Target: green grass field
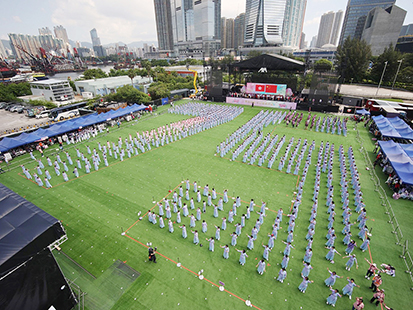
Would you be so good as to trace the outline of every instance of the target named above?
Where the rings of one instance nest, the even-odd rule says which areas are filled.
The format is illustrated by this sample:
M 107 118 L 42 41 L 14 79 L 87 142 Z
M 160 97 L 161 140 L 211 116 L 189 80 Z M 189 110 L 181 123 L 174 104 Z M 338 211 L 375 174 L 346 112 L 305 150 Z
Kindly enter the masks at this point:
M 353 296 L 363 296 L 368 310 L 376 307 L 367 302 L 372 296 L 370 281 L 363 278 L 368 266 L 364 258 L 370 259 L 369 251 L 362 253 L 357 247 L 355 251 L 360 269 L 345 270 L 345 260 L 336 255 L 334 266 L 325 260 L 326 250 L 324 246 L 327 231 L 326 194 L 326 174 L 322 174 L 316 231 L 313 246 L 312 270 L 309 278 L 314 281 L 303 295 L 297 288 L 301 281 L 302 260 L 307 242 L 305 238 L 311 206 L 317 156 L 321 141 L 335 143 L 334 172 L 335 197 L 340 196 L 338 149 L 341 143 L 346 151 L 352 145 L 361 179 L 361 184 L 369 218 L 368 225 L 372 230 L 371 255 L 375 263 L 389 263 L 396 267 L 396 278 L 384 275 L 383 286 L 386 291 L 386 303 L 396 309 L 409 309 L 413 300 L 410 281 L 401 258 L 401 247 L 397 245 L 379 196 L 375 191 L 357 140 L 353 122 L 348 122 L 348 137 L 304 130 L 304 120 L 298 128 L 287 127 L 283 124 L 265 127 L 264 132 L 286 136 L 286 141 L 271 169 L 241 163 L 242 154 L 234 161 L 229 160 L 230 153 L 223 158 L 214 155 L 217 145 L 261 110 L 257 108 L 245 107 L 245 111 L 233 121 L 124 160 L 109 158 L 109 165 L 89 174 L 83 174 L 76 180 L 70 171 L 70 181 L 65 183 L 51 171 L 53 188 L 46 190 L 27 180 L 21 172 L 19 165 L 23 163 L 32 171 L 34 163 L 27 154 L 13 161 L 10 171 L 0 175 L 0 182 L 62 221 L 69 240 L 62 245 L 62 249 L 77 265 L 60 254 L 56 256 L 67 278 L 79 285 L 86 294 L 86 309 L 241 309 L 248 297 L 256 309 L 328 309 L 325 300 L 330 292 L 323 282 L 328 276 L 327 267 L 345 278 L 337 280 L 335 287 L 341 291 L 347 282 L 345 277 L 352 277 L 361 288 L 355 288 Z M 175 223 L 175 233 L 169 234 L 167 226 L 163 229 L 150 223 L 146 216 L 138 222 L 138 211 L 144 215 L 151 208 L 158 212 L 153 201 L 160 201 L 165 197 L 171 198 L 173 190 L 186 179 L 197 182 L 202 187 L 207 184 L 222 195 L 224 188 L 228 190 L 230 201 L 216 220 L 210 207 L 202 217 L 208 224 L 208 233 L 199 235 L 203 247 L 193 245 L 190 229 L 186 240 L 181 237 L 181 231 Z M 282 284 L 275 280 L 279 270 L 288 226 L 284 218 L 264 275 L 259 275 L 255 267 L 264 252 L 261 243 L 266 244 L 276 213 L 281 206 L 286 214 L 290 208 L 299 177 L 276 170 L 291 136 L 295 136 L 294 147 L 299 137 L 316 141 L 297 222 L 287 278 Z M 214 225 L 221 225 L 221 218 L 227 216 L 233 197 L 240 196 L 243 202 L 233 224 L 238 223 L 242 212 L 252 197 L 258 206 L 264 199 L 269 209 L 253 250 L 249 252 L 245 267 L 238 264 L 239 255 L 231 245 L 229 260 L 223 259 L 221 245 L 230 244 L 230 233 L 236 230 L 231 228 L 221 232 L 221 240 L 215 243 L 215 252 L 208 251 L 208 242 L 204 239 L 215 235 Z M 97 148 L 97 142 L 113 141 L 180 120 L 184 116 L 162 113 L 167 108 L 163 107 L 157 111 L 160 115 L 143 117 L 139 122 L 123 123 L 120 129 L 111 128 L 109 134 L 101 134 L 95 139 L 73 146 L 64 147 L 76 160 L 75 146 L 86 154 L 86 145 Z M 406 240 L 413 240 L 411 201 L 390 200 Z M 141 274 L 132 281 L 113 274 L 113 266 L 120 260 Z M 253 214 L 238 239 L 237 249 L 246 249 L 247 238 L 259 214 Z M 358 130 L 371 159 L 374 158 L 372 137 L 360 123 Z M 339 253 L 344 254 L 341 215 L 337 215 L 335 228 L 338 236 L 335 244 Z M 147 261 L 147 241 L 158 247 L 157 265 Z M 337 309 L 350 309 L 353 301 L 346 296 L 337 301 Z M 380 170 L 376 168 L 387 194 L 391 194 L 384 182 L 386 178 Z M 352 231 L 357 244 L 362 245 L 357 236 L 358 229 L 353 226 Z M 225 292 L 220 292 L 217 286 L 221 280 L 225 285 Z M 201 281 L 196 274 L 202 269 L 205 278 Z M 45 154 L 51 156 L 57 150 L 51 147 Z M 183 218 L 183 222 L 189 228 L 189 218 Z M 111 278 L 113 290 L 105 284 Z M 195 229 L 202 230 L 198 221 Z M 178 260 L 182 265 L 179 269 L 176 264 Z M 197 198 L 191 189 L 191 197 Z M 349 201 L 354 202 L 352 192 Z M 195 203 L 196 209 L 202 203 Z M 353 213 L 352 222 L 357 219 Z

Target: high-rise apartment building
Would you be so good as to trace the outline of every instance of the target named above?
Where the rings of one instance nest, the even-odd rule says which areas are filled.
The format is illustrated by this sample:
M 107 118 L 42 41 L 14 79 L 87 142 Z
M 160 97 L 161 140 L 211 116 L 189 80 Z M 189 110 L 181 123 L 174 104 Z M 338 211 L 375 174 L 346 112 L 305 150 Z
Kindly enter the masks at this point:
M 97 31 L 94 27 L 90 32 L 92 43 L 93 46 L 101 46 L 101 42 L 99 37 L 98 36 Z
M 339 42 L 339 45 L 341 45 L 347 37 L 361 39 L 362 34 L 366 19 L 369 12 L 376 7 L 386 8 L 394 4 L 396 0 L 348 0 L 347 6 L 342 29 Z
M 221 20 L 221 49 L 233 49 L 235 48 L 234 43 L 234 20 L 235 19 L 222 17 Z
M 65 54 L 66 50 L 65 44 L 62 39 L 54 38 L 51 34 L 47 35 L 42 35 L 36 36 L 10 33 L 8 34 L 13 54 L 19 59 L 29 59 L 28 55 L 19 48 L 21 48 L 31 54 L 35 56 L 40 56 L 40 47 L 42 47 L 45 51 L 54 53 L 57 49 L 61 54 Z
M 52 35 L 52 31 L 47 27 L 42 27 L 44 28 L 39 28 L 38 31 L 39 31 L 39 35 Z
M 158 43 L 159 50 L 163 51 L 166 50 L 173 50 L 174 41 L 173 40 L 172 21 L 171 8 L 171 4 L 170 0 L 154 0 L 155 11 L 155 15 L 157 31 Z
M 7 56 L 7 54 L 3 44 L 1 40 L 0 41 L 0 58 L 1 58 L 5 59 Z
M 324 45 L 327 44 L 337 45 L 337 41 L 343 17 L 343 11 L 339 10 L 338 12 L 332 12 L 324 13 L 321 17 L 319 27 L 316 46 L 320 48 Z
M 283 46 L 289 46 L 295 48 L 299 47 L 301 40 L 301 36 L 303 28 L 307 0 L 286 0 L 286 7 L 284 16 L 283 35 Z
M 245 13 L 242 13 L 237 16 L 234 21 L 234 47 L 235 49 L 239 49 L 239 47 L 243 46 L 244 41 L 245 29 Z
M 66 44 L 69 44 L 69 41 L 66 29 L 61 25 L 59 26 L 55 26 L 54 29 L 55 37 L 58 38 L 62 39 Z

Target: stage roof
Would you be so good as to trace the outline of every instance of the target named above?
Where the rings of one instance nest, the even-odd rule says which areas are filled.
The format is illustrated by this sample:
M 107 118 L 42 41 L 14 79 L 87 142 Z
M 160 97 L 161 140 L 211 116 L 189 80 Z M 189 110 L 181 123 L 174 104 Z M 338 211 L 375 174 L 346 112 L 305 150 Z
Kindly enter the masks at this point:
M 60 238 L 65 235 L 63 228 L 58 220 L 36 206 L 32 203 L 26 200 L 2 184 L 0 182 L 0 278 L 6 274 Z
M 234 68 L 238 68 L 246 70 L 258 70 L 265 67 L 268 71 L 274 70 L 289 71 L 305 71 L 305 63 L 300 61 L 296 60 L 283 56 L 275 54 L 263 54 L 256 57 L 252 58 L 236 63 L 229 65 Z

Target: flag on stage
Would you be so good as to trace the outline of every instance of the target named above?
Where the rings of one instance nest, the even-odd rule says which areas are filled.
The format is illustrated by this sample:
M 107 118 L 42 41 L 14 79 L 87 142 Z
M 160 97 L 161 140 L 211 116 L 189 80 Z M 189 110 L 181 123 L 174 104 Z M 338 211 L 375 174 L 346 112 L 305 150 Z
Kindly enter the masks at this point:
M 265 92 L 267 93 L 276 94 L 277 92 L 277 85 L 269 84 L 268 85 L 267 83 Z
M 265 92 L 265 85 L 263 84 L 256 84 L 255 87 L 255 91 L 258 92 Z

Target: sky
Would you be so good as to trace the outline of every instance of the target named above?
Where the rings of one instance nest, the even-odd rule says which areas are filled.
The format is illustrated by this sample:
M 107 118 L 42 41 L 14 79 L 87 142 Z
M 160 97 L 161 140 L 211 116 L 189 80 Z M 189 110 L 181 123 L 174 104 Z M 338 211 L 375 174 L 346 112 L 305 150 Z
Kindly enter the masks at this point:
M 86 41 L 91 42 L 90 30 L 95 27 L 103 45 L 120 41 L 127 44 L 136 41 L 157 41 L 153 0 L 43 0 L 39 1 L 27 0 L 0 0 L 2 11 L 0 15 L 0 38 L 8 41 L 8 33 L 17 33 L 38 35 L 38 28 L 47 27 L 53 31 L 53 25 L 63 25 L 66 29 L 70 40 L 77 41 Z M 317 34 L 321 15 L 326 12 L 342 10 L 345 12 L 347 0 L 308 0 L 303 30 L 306 35 L 306 40 L 310 43 L 312 36 Z M 222 0 L 222 17 L 233 18 L 239 14 L 245 12 L 245 0 Z M 413 23 L 413 0 L 397 0 L 395 4 L 408 11 L 404 24 Z

